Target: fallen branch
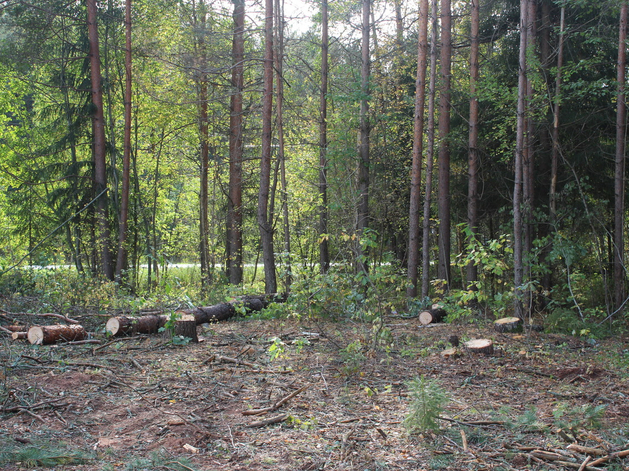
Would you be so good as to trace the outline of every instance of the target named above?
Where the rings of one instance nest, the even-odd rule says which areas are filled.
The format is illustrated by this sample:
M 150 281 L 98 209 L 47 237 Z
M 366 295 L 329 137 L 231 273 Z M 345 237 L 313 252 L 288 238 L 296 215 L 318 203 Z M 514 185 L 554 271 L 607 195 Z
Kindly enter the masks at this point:
M 611 460 L 619 458 L 624 458 L 628 456 L 629 456 L 629 449 L 621 451 L 612 453 L 608 455 L 600 458 L 592 462 L 588 467 L 595 466 L 599 465 Z
M 602 449 L 582 446 L 577 444 L 571 444 L 567 446 L 567 450 L 579 453 L 589 455 L 601 456 L 606 455 L 606 451 Z
M 216 356 L 213 357 L 215 358 L 211 358 L 210 361 L 216 361 L 223 362 L 232 363 L 245 366 L 256 369 L 260 369 L 260 367 L 250 362 L 233 358 L 220 355 Z
M 280 415 L 263 420 L 253 422 L 245 426 L 251 428 L 256 427 L 260 427 L 273 424 L 282 422 L 288 418 L 290 414 L 284 414 Z
M 262 415 L 266 413 L 271 412 L 278 409 L 287 402 L 296 396 L 310 387 L 310 385 L 306 385 L 291 393 L 285 397 L 281 399 L 271 406 L 265 408 L 259 409 L 255 409 L 247 410 L 242 412 L 243 415 Z
M 0 309 L 4 314 L 11 316 L 23 316 L 46 317 L 51 317 L 60 319 L 68 323 L 73 324 L 79 324 L 79 321 L 70 318 L 64 315 L 55 313 L 14 313 L 3 310 Z

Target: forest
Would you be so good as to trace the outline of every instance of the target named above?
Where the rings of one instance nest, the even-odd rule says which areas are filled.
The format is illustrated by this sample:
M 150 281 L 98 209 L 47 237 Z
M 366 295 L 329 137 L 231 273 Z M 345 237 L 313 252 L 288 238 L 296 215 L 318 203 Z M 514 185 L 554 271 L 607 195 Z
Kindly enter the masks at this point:
M 629 458 L 629 323 L 626 261 L 627 0 L 0 0 L 0 468 L 10 471 L 49 467 L 62 471 L 245 470 L 626 470 Z
M 324 285 L 352 291 L 359 311 L 372 287 L 395 306 L 406 303 L 409 310 L 431 298 L 444 298 L 450 305 L 511 312 L 522 318 L 536 314 L 597 323 L 625 321 L 626 285 L 624 235 L 625 47 L 623 2 L 489 0 L 452 2 L 304 2 L 301 13 L 283 2 L 157 1 L 7 1 L 2 6 L 2 125 L 1 150 L 2 284 L 10 284 L 25 267 L 63 267 L 79 277 L 114 282 L 117 290 L 140 295 L 177 282 L 169 279 L 170 267 L 186 263 L 188 291 L 198 300 L 217 290 L 281 292 L 310 297 L 335 297 Z

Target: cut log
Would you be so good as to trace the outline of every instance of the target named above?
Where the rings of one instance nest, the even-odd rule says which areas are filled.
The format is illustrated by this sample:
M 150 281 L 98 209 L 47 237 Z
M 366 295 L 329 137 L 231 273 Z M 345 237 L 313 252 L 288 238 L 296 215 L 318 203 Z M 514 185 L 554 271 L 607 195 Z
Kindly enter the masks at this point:
M 27 334 L 27 338 L 30 343 L 36 345 L 50 345 L 59 342 L 79 341 L 83 340 L 87 337 L 87 333 L 83 327 L 77 324 L 67 325 L 58 325 L 42 326 L 34 326 L 29 329 Z
M 494 350 L 493 343 L 490 339 L 472 339 L 464 343 L 465 347 L 469 352 L 474 353 L 488 354 L 493 354 Z
M 441 308 L 435 308 L 427 310 L 420 313 L 419 316 L 420 323 L 423 325 L 428 325 L 428 324 L 441 322 L 447 315 L 445 310 Z
M 181 313 L 180 317 L 175 321 L 174 328 L 174 335 L 178 337 L 190 338 L 193 343 L 198 343 L 197 329 L 197 325 L 196 321 L 195 316 L 191 314 Z
M 149 316 L 136 317 L 138 318 L 123 316 L 113 317 L 108 320 L 106 326 L 106 332 L 113 336 L 144 334 L 153 334 L 158 332 L 160 328 L 166 324 L 168 317 L 164 315 L 147 315 Z
M 13 332 L 11 336 L 13 340 L 25 340 L 29 337 L 26 336 L 28 335 L 27 332 L 21 332 L 15 331 L 17 332 Z
M 191 314 L 194 318 L 197 325 L 218 321 L 223 321 L 235 316 L 243 310 L 247 312 L 262 310 L 272 302 L 284 302 L 286 297 L 260 295 L 262 296 L 248 295 L 227 303 L 221 303 L 211 306 L 183 310 L 179 311 L 183 314 Z M 156 333 L 168 322 L 168 316 L 159 313 L 160 311 L 152 311 L 151 315 L 143 315 L 139 317 L 123 316 L 112 317 L 107 321 L 105 329 L 110 335 L 115 336 Z
M 514 333 L 522 331 L 522 320 L 517 317 L 508 317 L 499 319 L 494 322 L 494 327 L 497 332 L 506 333 Z

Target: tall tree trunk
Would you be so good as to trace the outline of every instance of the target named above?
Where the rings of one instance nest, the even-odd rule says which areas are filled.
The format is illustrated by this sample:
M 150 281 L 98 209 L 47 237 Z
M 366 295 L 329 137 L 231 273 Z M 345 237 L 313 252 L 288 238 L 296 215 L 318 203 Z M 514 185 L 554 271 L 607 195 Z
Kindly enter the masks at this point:
M 131 5 L 132 0 L 126 0 L 125 5 L 125 83 L 124 116 L 124 142 L 123 161 L 122 186 L 119 231 L 118 251 L 115 276 L 117 281 L 121 282 L 123 270 L 127 267 L 127 247 L 128 215 L 130 191 L 131 124 L 132 118 L 131 110 L 132 92 L 132 76 Z
M 451 32 L 451 0 L 441 0 L 441 67 L 440 71 L 441 79 L 441 87 L 439 105 L 439 148 L 438 159 L 439 177 L 438 201 L 439 223 L 439 251 L 438 274 L 439 279 L 444 280 L 446 287 L 450 285 L 450 247 L 451 241 L 450 226 L 450 149 L 449 145 L 451 97 L 451 55 L 452 51 Z
M 369 225 L 369 190 L 370 140 L 369 105 L 370 83 L 370 18 L 371 0 L 363 0 L 362 34 L 361 57 L 361 91 L 362 97 L 360 107 L 360 131 L 358 177 L 358 186 L 359 196 L 357 220 L 357 232 L 361 239 Z M 365 254 L 359 242 L 357 249 L 357 270 L 366 272 L 368 268 Z
M 328 49 L 329 45 L 328 30 L 328 0 L 321 0 L 322 29 L 321 36 L 321 79 L 320 102 L 319 141 L 319 196 L 320 200 L 319 215 L 319 233 L 320 237 L 319 246 L 319 255 L 320 271 L 326 274 L 330 267 L 328 223 L 327 174 L 327 167 L 328 163 L 327 156 L 327 109 L 328 75 L 329 70 L 328 59 Z
M 243 280 L 242 192 L 242 167 L 243 145 L 242 127 L 243 119 L 244 53 L 245 0 L 233 0 L 234 4 L 233 18 L 234 26 L 232 52 L 232 93 L 230 101 L 230 134 L 229 149 L 230 155 L 229 178 L 228 219 L 227 236 L 227 268 L 230 284 L 240 285 Z
M 551 161 L 551 171 L 549 197 L 549 211 L 551 225 L 556 222 L 556 212 L 558 165 L 560 148 L 559 143 L 559 119 L 561 99 L 562 75 L 563 70 L 565 15 L 565 6 L 561 6 L 559 37 L 557 55 L 557 64 L 555 80 L 555 93 L 553 107 L 552 142 Z
M 93 148 L 95 193 L 100 196 L 97 203 L 96 217 L 99 228 L 98 242 L 101 256 L 102 272 L 107 279 L 114 280 L 114 270 L 110 248 L 110 232 L 108 216 L 107 180 L 106 165 L 106 145 L 101 74 L 100 69 L 100 60 L 96 0 L 87 0 L 87 18 L 89 42 L 91 73 L 91 87 L 92 101 L 94 108 L 92 119 L 93 135 Z
M 516 295 L 515 300 L 515 315 L 523 320 L 524 316 L 522 301 L 522 288 L 524 279 L 523 258 L 523 217 L 522 210 L 523 188 L 523 162 L 526 142 L 525 137 L 527 101 L 527 60 L 526 56 L 528 23 L 528 0 L 520 0 L 520 43 L 517 112 L 516 139 L 516 146 L 514 168 L 515 166 L 515 175 L 513 199 L 514 229 L 514 283 Z
M 285 274 L 284 282 L 285 288 L 285 293 L 289 294 L 292 280 L 290 233 L 288 202 L 288 194 L 286 172 L 285 144 L 283 120 L 283 104 L 284 100 L 283 89 L 284 80 L 283 73 L 284 49 L 284 9 L 283 0 L 276 0 L 277 36 L 277 53 L 275 59 L 276 63 L 277 111 L 276 123 L 278 135 L 278 159 L 280 168 L 281 199 L 284 236 L 284 252 Z
M 527 66 L 526 93 L 526 118 L 524 138 L 524 148 L 522 165 L 523 181 L 522 213 L 523 219 L 523 254 L 530 254 L 533 248 L 534 230 L 534 180 L 535 176 L 534 167 L 535 150 L 533 145 L 535 141 L 534 131 L 535 127 L 532 102 L 534 92 L 528 64 Z M 527 54 L 533 54 L 535 50 L 535 45 L 537 33 L 536 22 L 537 13 L 536 0 L 528 0 L 528 7 L 526 40 L 527 42 Z M 523 259 L 524 278 L 525 282 L 531 279 L 532 260 Z M 527 313 L 531 306 L 532 296 L 531 288 L 527 288 L 524 292 L 524 301 L 527 306 Z
M 269 294 L 277 292 L 277 286 L 275 268 L 275 260 L 273 246 L 273 225 L 268 213 L 269 205 L 270 181 L 272 149 L 272 120 L 273 98 L 273 0 L 265 0 L 265 44 L 264 67 L 264 89 L 262 119 L 262 148 L 258 202 L 257 218 L 260 231 L 265 277 L 265 292 Z
M 429 293 L 430 273 L 430 264 L 431 260 L 430 251 L 430 235 L 433 168 L 435 145 L 435 110 L 437 67 L 437 45 L 439 32 L 438 11 L 438 0 L 432 0 L 431 5 L 431 15 L 432 19 L 430 51 L 430 71 L 428 105 L 427 141 L 426 164 L 425 191 L 423 213 L 422 256 L 422 298 L 427 297 Z
M 426 75 L 428 48 L 427 30 L 429 9 L 428 0 L 420 0 L 418 35 L 418 52 L 415 91 L 414 128 L 413 141 L 410 197 L 409 228 L 408 271 L 409 285 L 406 292 L 409 297 L 416 297 L 417 293 L 420 237 L 420 227 L 419 223 L 421 202 L 421 175 L 423 144 L 424 116 L 426 85 Z
M 470 73 L 470 101 L 468 147 L 468 201 L 467 214 L 468 226 L 473 238 L 477 238 L 478 224 L 478 188 L 479 184 L 478 167 L 479 153 L 478 148 L 479 120 L 479 104 L 477 94 L 477 85 L 479 78 L 479 31 L 480 13 L 479 0 L 471 0 L 471 20 Z M 468 287 L 472 286 L 478 279 L 477 263 L 469 262 L 466 268 L 467 281 Z
M 619 25 L 619 37 L 617 71 L 617 102 L 616 135 L 615 177 L 614 194 L 615 200 L 614 233 L 614 300 L 616 309 L 622 309 L 625 298 L 625 278 L 626 280 L 624 261 L 624 228 L 625 216 L 624 212 L 625 182 L 625 144 L 626 122 L 626 101 L 625 97 L 627 30 L 628 4 L 624 0 L 621 6 Z
M 206 41 L 205 37 L 207 16 L 207 8 L 203 0 L 198 3 L 199 10 L 193 9 L 193 23 L 197 30 L 196 51 L 197 61 L 196 82 L 198 93 L 198 119 L 200 150 L 200 177 L 199 200 L 199 250 L 201 270 L 201 282 L 202 290 L 208 289 L 211 279 L 211 267 L 209 243 L 209 155 L 210 151 L 209 146 L 208 85 Z

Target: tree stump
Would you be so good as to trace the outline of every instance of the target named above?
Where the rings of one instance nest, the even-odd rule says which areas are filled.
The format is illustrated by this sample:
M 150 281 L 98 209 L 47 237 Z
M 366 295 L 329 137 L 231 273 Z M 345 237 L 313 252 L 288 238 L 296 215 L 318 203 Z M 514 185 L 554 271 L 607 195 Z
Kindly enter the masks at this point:
M 190 314 L 181 313 L 179 318 L 175 321 L 174 328 L 174 336 L 177 336 L 191 339 L 192 342 L 198 343 L 197 328 L 197 323 L 194 315 Z
M 113 336 L 119 336 L 129 334 L 150 334 L 157 333 L 161 327 L 165 325 L 168 319 L 167 316 L 161 315 L 146 315 L 148 316 L 136 317 L 138 318 L 122 316 L 113 317 L 108 320 L 106 324 L 106 331 Z
M 428 310 L 422 311 L 419 315 L 419 320 L 422 325 L 427 325 L 433 323 L 441 322 L 446 316 L 446 311 L 442 308 L 434 308 Z
M 445 358 L 457 358 L 461 356 L 462 354 L 461 350 L 457 347 L 452 347 L 454 348 L 448 348 L 441 352 L 441 356 Z
M 487 339 L 474 339 L 467 341 L 464 345 L 467 350 L 472 353 L 486 354 L 489 355 L 494 353 L 494 349 L 492 340 Z
M 508 317 L 499 319 L 494 322 L 494 327 L 497 332 L 506 333 L 512 332 L 514 333 L 522 331 L 522 320 L 517 317 Z
M 36 345 L 47 345 L 54 344 L 59 341 L 78 341 L 83 340 L 87 337 L 87 333 L 83 327 L 77 324 L 69 325 L 58 325 L 42 326 L 34 326 L 29 329 L 27 334 L 27 338 L 30 343 Z

